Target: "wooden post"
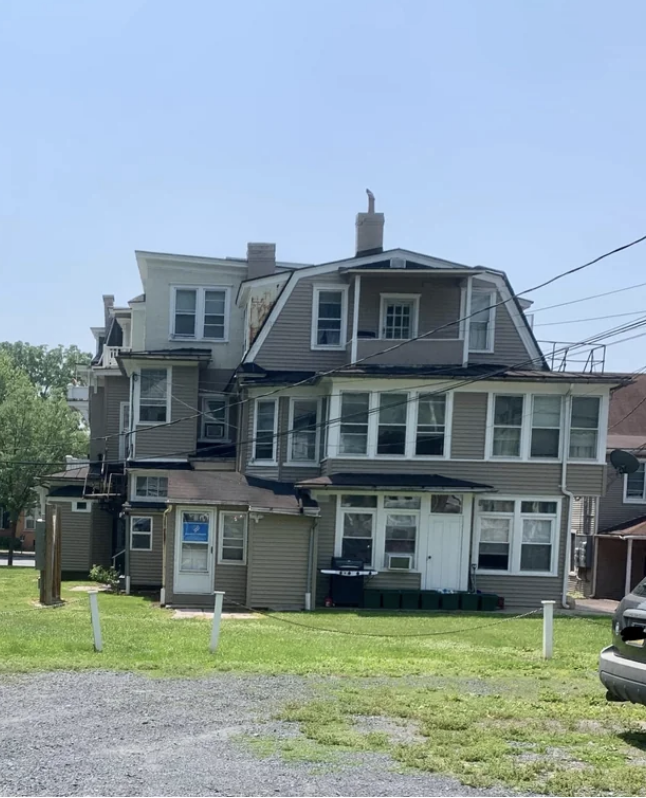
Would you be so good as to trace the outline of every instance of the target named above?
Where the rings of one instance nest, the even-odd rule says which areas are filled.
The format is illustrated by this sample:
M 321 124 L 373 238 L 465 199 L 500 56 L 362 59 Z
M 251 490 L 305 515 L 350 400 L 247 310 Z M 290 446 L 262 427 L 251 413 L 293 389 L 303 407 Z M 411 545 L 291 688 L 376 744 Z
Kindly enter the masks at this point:
M 211 653 L 215 652 L 218 645 L 221 619 L 224 591 L 215 591 L 213 623 L 210 644 L 210 649 Z
M 45 548 L 44 569 L 41 573 L 41 583 L 40 598 L 41 604 L 48 606 L 53 603 L 53 585 L 54 563 L 54 547 L 55 535 L 58 517 L 58 508 L 52 505 L 48 507 L 45 537 Z
M 553 649 L 553 614 L 555 601 L 551 600 L 542 600 L 543 610 L 543 659 L 549 659 L 552 657 Z

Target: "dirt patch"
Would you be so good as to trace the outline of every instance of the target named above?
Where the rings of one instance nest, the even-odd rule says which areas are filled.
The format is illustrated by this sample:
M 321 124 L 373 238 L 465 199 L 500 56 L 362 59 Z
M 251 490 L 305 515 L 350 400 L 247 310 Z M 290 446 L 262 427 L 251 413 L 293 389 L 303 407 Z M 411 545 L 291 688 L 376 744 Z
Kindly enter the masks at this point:
M 352 721 L 355 730 L 365 734 L 372 733 L 379 733 L 386 734 L 393 743 L 420 743 L 426 741 L 426 736 L 422 735 L 418 725 L 416 723 L 406 720 L 396 720 L 383 716 L 353 716 Z

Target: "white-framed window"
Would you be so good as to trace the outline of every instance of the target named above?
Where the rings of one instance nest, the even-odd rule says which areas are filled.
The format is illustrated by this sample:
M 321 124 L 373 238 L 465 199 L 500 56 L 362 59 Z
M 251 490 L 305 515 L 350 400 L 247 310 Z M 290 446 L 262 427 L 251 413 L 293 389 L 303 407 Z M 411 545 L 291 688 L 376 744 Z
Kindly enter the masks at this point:
M 347 333 L 347 308 L 348 286 L 343 286 L 313 286 L 313 304 L 311 342 L 311 349 L 345 349 Z
M 240 512 L 220 511 L 219 516 L 219 525 L 220 529 L 218 555 L 218 562 L 221 563 L 242 565 L 246 564 L 246 548 L 248 517 L 247 512 Z
M 315 397 L 290 397 L 288 451 L 288 461 L 294 463 L 303 463 L 312 464 L 318 462 L 320 401 Z
M 415 443 L 415 456 L 432 456 L 443 457 L 445 452 L 446 414 L 446 394 L 419 393 L 417 404 L 417 425 Z
M 152 517 L 146 516 L 130 516 L 130 550 L 151 551 L 152 549 L 153 521 Z
M 384 339 L 405 340 L 413 338 L 417 335 L 419 311 L 419 295 L 407 294 L 382 294 L 380 305 L 380 337 Z
M 168 369 L 148 368 L 141 368 L 139 375 L 139 397 L 138 424 L 158 424 L 170 421 L 170 397 L 169 374 Z
M 646 504 L 646 463 L 640 462 L 639 467 L 634 473 L 624 475 L 624 503 Z
M 72 512 L 85 513 L 91 513 L 91 502 L 82 500 L 76 500 L 72 502 Z
M 534 395 L 533 399 L 531 440 L 530 453 L 530 458 L 558 458 L 560 453 L 560 438 L 562 397 L 553 395 Z
M 200 439 L 203 441 L 224 441 L 228 439 L 228 401 L 226 396 L 222 395 L 209 395 L 201 397 L 201 409 L 202 413 L 201 420 Z
M 340 556 L 345 558 L 362 560 L 367 567 L 372 566 L 373 562 L 374 541 L 377 512 L 377 495 L 346 494 L 340 496 L 341 518 L 341 545 Z
M 472 292 L 469 325 L 469 352 L 475 352 L 490 353 L 494 351 L 494 337 L 496 292 L 488 289 L 474 288 Z
M 253 459 L 257 462 L 276 463 L 278 413 L 277 408 L 277 399 L 257 399 L 255 403 L 253 447 Z
M 370 394 L 366 392 L 361 393 L 355 392 L 342 392 L 341 397 L 340 430 L 340 438 L 339 453 L 343 455 L 366 455 L 368 451 L 368 436 L 370 413 Z
M 377 438 L 377 455 L 406 455 L 406 439 L 408 404 L 408 393 L 383 393 L 379 395 L 379 412 Z
M 384 567 L 391 570 L 413 570 L 416 566 L 417 540 L 418 541 L 421 500 L 419 496 L 385 496 L 383 501 L 385 514 L 384 529 Z
M 172 286 L 171 291 L 171 339 L 185 340 L 205 340 L 223 342 L 228 341 L 228 334 L 230 307 L 230 288 L 226 286 L 200 287 L 189 286 Z
M 35 531 L 35 524 L 38 514 L 37 508 L 32 508 L 25 512 L 23 523 L 23 529 L 26 531 Z
M 517 458 L 521 457 L 521 443 L 523 420 L 524 397 L 520 395 L 494 395 L 493 400 L 493 420 L 492 457 Z
M 598 456 L 599 426 L 601 399 L 597 396 L 572 396 L 571 401 L 571 420 L 570 435 L 569 458 L 574 459 L 596 460 Z
M 557 568 L 557 558 L 559 534 L 560 500 L 545 498 L 528 499 L 495 497 L 496 498 L 478 498 L 476 512 L 476 548 L 475 555 L 478 572 L 495 574 L 536 575 L 555 575 Z
M 168 477 L 156 475 L 135 475 L 134 480 L 135 484 L 134 495 L 135 499 L 149 500 L 153 500 L 161 498 L 166 498 L 168 495 Z

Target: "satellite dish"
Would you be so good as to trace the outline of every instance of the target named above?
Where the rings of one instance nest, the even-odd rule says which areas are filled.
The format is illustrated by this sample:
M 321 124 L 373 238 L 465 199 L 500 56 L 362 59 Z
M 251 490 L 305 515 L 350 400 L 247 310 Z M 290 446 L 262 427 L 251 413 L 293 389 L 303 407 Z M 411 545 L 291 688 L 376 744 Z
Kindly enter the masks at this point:
M 638 469 L 640 464 L 636 457 L 625 450 L 618 449 L 611 451 L 610 458 L 610 462 L 619 474 L 630 474 L 636 472 Z

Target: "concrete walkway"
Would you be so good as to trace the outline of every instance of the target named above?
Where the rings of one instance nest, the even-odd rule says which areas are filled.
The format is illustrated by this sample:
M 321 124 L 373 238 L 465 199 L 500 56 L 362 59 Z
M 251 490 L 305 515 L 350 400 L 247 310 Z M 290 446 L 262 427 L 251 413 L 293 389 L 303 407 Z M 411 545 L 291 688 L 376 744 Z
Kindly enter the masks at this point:
M 575 614 L 583 614 L 606 615 L 610 616 L 614 614 L 619 603 L 619 601 L 608 599 L 580 599 L 576 598 L 575 610 Z

